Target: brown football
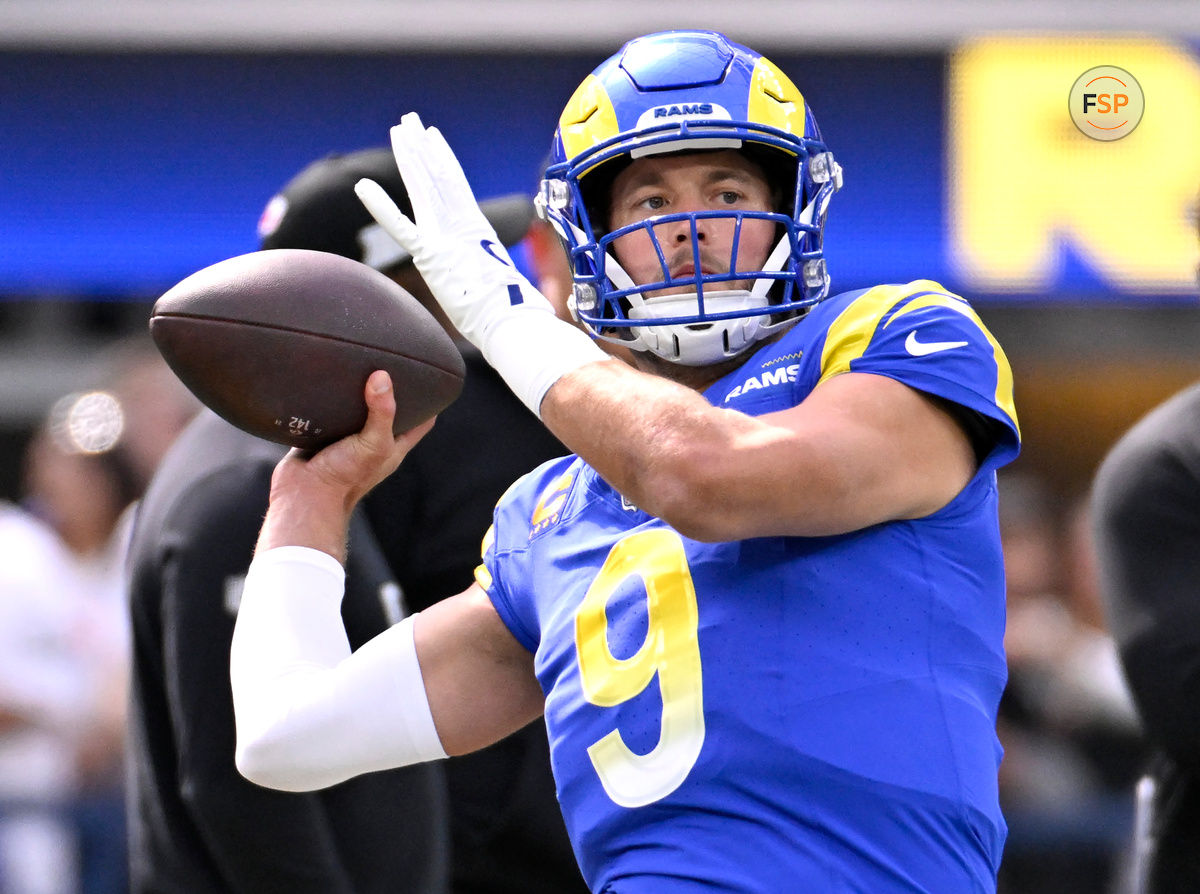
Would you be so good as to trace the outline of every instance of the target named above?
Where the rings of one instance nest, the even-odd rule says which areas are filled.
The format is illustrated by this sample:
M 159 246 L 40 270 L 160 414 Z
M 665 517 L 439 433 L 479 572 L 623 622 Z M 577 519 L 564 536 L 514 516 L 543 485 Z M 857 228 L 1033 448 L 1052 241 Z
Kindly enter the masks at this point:
M 201 402 L 237 427 L 267 440 L 315 450 L 361 429 L 367 417 L 363 390 L 370 372 L 380 368 L 391 374 L 397 403 L 394 432 L 406 431 L 440 412 L 460 395 L 465 369 L 461 354 L 433 316 L 413 297 L 381 272 L 339 255 L 303 249 L 272 249 L 236 256 L 206 267 L 181 281 L 155 301 L 150 320 L 151 336 L 170 368 Z

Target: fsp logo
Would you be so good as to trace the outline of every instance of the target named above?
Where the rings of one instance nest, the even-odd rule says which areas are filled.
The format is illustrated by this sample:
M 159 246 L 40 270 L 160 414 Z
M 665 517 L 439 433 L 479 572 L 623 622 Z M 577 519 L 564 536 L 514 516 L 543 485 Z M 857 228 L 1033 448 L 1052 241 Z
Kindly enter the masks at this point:
M 1102 141 L 1113 141 L 1128 135 L 1139 125 L 1144 109 L 1144 96 L 1140 84 L 1128 71 L 1115 66 L 1104 65 L 1091 68 L 1077 78 L 1070 92 L 1069 101 L 1070 115 L 1077 128 L 1088 137 Z

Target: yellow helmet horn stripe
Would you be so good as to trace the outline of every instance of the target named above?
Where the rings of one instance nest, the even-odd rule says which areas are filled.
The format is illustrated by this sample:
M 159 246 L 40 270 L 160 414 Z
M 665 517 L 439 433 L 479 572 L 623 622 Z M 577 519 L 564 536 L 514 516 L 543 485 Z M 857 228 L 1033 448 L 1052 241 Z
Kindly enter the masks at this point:
M 618 133 L 617 116 L 611 100 L 599 79 L 590 74 L 579 86 L 568 102 L 560 118 L 559 129 L 565 152 L 565 157 L 570 159 Z
M 805 132 L 805 101 L 798 88 L 776 65 L 765 58 L 760 57 L 756 63 L 752 74 L 747 106 L 748 121 L 766 125 L 803 137 Z

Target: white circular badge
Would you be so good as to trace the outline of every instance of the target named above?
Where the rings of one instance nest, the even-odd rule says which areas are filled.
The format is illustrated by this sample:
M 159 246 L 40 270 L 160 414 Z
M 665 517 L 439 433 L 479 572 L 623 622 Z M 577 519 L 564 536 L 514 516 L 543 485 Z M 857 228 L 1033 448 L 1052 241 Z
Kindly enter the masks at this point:
M 1077 128 L 1088 137 L 1102 141 L 1113 141 L 1128 135 L 1139 125 L 1144 109 L 1144 95 L 1139 83 L 1127 70 L 1114 66 L 1105 65 L 1092 68 L 1080 75 L 1072 87 L 1069 96 L 1070 115 Z

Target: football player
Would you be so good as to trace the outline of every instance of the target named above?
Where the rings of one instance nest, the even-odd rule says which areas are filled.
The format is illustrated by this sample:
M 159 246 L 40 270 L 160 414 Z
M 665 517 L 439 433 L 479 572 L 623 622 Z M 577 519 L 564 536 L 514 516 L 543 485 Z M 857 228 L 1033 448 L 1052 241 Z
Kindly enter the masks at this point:
M 575 455 L 546 464 L 518 481 L 498 503 L 474 585 L 348 655 L 336 622 L 347 508 L 399 461 L 428 426 L 391 438 L 392 384 L 379 372 L 368 382 L 365 430 L 306 460 L 292 455 L 280 464 L 238 622 L 232 659 L 242 772 L 266 785 L 296 789 L 326 785 L 360 772 L 477 749 L 544 713 L 561 807 L 584 874 L 594 892 L 993 891 L 1006 829 L 998 806 L 995 713 L 1004 681 L 1004 584 L 993 473 L 1020 449 L 1010 369 L 1001 349 L 966 301 L 928 280 L 829 295 L 821 228 L 842 174 L 801 92 L 770 60 L 711 31 L 671 31 L 632 40 L 581 83 L 561 116 L 539 204 L 564 241 L 574 267 L 573 328 L 515 271 L 477 210 L 461 168 L 440 134 L 409 114 L 392 130 L 393 147 L 414 208 L 411 220 L 366 181 L 357 190 L 380 224 L 408 249 L 449 318 Z M 606 355 L 604 341 L 632 351 L 632 365 Z

